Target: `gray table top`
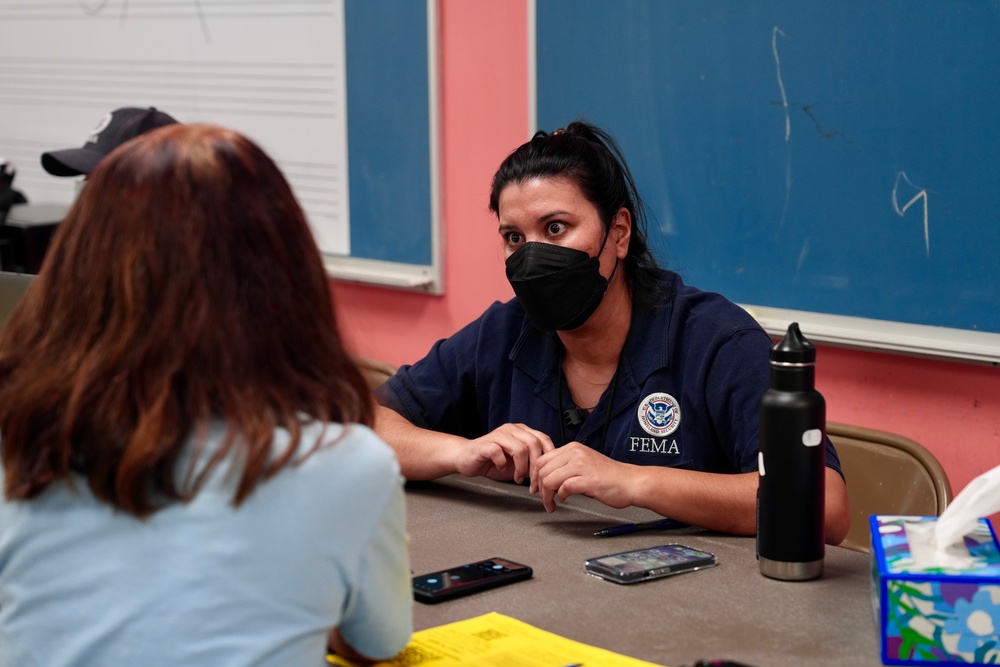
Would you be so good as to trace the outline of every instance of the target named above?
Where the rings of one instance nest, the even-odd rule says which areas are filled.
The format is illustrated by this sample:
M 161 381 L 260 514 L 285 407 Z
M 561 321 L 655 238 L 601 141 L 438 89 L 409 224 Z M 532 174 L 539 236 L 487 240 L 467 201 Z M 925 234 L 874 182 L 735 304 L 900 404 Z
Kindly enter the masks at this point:
M 759 573 L 753 538 L 731 536 L 690 528 L 671 531 L 647 531 L 611 538 L 595 538 L 592 532 L 610 525 L 654 519 L 657 515 L 642 509 L 615 510 L 585 497 L 570 497 L 554 514 L 546 514 L 539 499 L 520 486 L 452 476 L 433 482 L 408 483 L 407 494 L 411 566 L 419 574 L 496 556 L 530 565 L 535 571 L 531 580 L 434 605 L 414 603 L 415 628 L 419 630 L 496 611 L 564 637 L 662 665 L 692 665 L 699 659 L 730 659 L 758 667 L 787 665 L 834 666 L 881 665 L 870 602 L 868 555 L 837 547 L 826 547 L 824 576 L 812 582 L 785 582 L 768 579 Z M 679 542 L 717 554 L 718 567 L 633 585 L 619 585 L 584 574 L 583 561 L 594 556 L 669 543 Z

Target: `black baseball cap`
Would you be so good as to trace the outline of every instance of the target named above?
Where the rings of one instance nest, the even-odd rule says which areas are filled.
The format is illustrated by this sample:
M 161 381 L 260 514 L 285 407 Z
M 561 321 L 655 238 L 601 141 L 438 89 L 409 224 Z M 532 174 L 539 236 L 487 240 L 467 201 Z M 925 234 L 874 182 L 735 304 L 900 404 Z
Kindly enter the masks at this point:
M 91 133 L 83 147 L 46 152 L 41 155 L 42 166 L 49 173 L 56 176 L 75 176 L 90 173 L 105 156 L 120 145 L 152 129 L 179 122 L 167 114 L 154 108 L 137 108 L 127 107 L 115 110 L 107 114 Z

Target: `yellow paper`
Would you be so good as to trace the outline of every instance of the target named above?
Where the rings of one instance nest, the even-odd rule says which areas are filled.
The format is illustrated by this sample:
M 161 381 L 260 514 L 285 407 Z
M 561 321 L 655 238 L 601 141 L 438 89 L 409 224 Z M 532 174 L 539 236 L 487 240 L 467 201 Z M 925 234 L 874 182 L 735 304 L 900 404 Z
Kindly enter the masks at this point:
M 379 663 L 374 667 L 448 667 L 460 665 L 464 667 L 602 667 L 662 667 L 655 664 L 621 655 L 574 641 L 539 629 L 513 618 L 494 612 L 481 616 L 416 632 L 407 647 L 394 659 Z M 337 656 L 327 656 L 328 663 L 340 667 L 355 667 L 355 664 Z

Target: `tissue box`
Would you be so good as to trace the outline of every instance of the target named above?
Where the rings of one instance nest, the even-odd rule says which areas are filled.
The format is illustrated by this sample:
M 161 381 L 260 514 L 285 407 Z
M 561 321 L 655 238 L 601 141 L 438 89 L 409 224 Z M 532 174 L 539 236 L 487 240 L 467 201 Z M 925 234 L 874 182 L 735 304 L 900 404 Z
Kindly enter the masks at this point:
M 964 537 L 969 557 L 968 567 L 921 567 L 914 558 L 906 529 L 908 524 L 936 521 L 936 517 L 875 516 L 870 517 L 871 539 L 871 600 L 881 647 L 882 663 L 889 665 L 941 665 L 959 663 L 982 664 L 1000 664 L 1000 549 L 990 523 L 983 518 L 975 531 Z

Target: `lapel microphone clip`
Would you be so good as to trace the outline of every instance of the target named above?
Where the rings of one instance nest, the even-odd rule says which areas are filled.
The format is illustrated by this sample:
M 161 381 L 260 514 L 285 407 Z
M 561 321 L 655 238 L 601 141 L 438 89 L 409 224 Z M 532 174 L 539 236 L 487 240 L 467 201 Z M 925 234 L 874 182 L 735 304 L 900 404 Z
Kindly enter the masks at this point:
M 586 420 L 590 413 L 589 411 L 583 408 L 576 407 L 572 409 L 567 410 L 562 413 L 563 424 L 568 427 L 573 427 L 581 425 Z

